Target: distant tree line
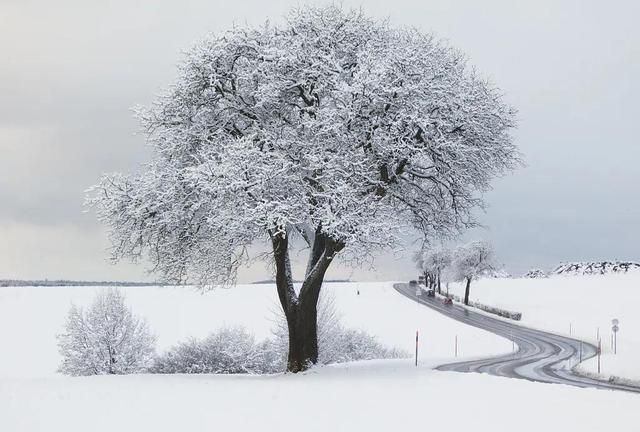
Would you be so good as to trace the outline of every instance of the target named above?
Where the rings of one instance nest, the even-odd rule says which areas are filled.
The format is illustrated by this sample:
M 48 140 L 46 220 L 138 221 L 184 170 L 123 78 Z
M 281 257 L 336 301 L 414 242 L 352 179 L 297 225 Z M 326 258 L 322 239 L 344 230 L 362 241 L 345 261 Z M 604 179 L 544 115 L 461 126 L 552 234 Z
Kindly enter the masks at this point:
M 427 287 L 441 293 L 441 281 L 460 281 L 465 283 L 464 304 L 469 306 L 469 298 L 471 281 L 481 276 L 489 274 L 495 271 L 493 249 L 490 243 L 482 241 L 475 241 L 450 249 L 442 247 L 424 248 L 413 257 L 418 269 L 423 273 Z
M 70 286 L 87 286 L 124 287 L 151 286 L 166 286 L 170 284 L 155 282 L 141 282 L 119 281 L 85 281 L 63 280 L 18 280 L 4 279 L 0 281 L 0 287 L 47 287 Z

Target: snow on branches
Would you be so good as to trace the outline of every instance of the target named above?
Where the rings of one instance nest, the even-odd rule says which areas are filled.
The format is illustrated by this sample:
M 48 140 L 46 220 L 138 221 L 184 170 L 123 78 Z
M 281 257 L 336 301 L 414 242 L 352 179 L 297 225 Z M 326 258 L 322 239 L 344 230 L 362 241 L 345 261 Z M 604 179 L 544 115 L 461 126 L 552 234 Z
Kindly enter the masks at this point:
M 458 247 L 454 252 L 453 260 L 451 268 L 453 280 L 466 281 L 464 303 L 468 306 L 471 281 L 486 273 L 494 270 L 494 253 L 492 245 L 488 242 L 484 241 L 474 241 Z
M 74 305 L 70 309 L 67 319 L 64 333 L 58 335 L 58 347 L 63 359 L 59 369 L 62 373 L 74 376 L 139 373 L 146 371 L 153 361 L 155 338 L 148 329 L 146 322 L 136 316 L 126 306 L 123 294 L 117 289 L 109 288 L 97 295 L 89 309 L 85 310 Z
M 428 238 L 451 235 L 474 223 L 471 210 L 482 204 L 479 193 L 489 188 L 492 179 L 519 165 L 519 156 L 509 132 L 515 125 L 515 111 L 503 102 L 501 91 L 476 74 L 461 53 L 430 35 L 412 29 L 394 28 L 356 12 L 332 6 L 296 8 L 283 26 L 239 27 L 207 37 L 190 50 L 180 67 L 179 78 L 151 107 L 137 112 L 155 156 L 142 173 L 133 176 L 107 175 L 91 191 L 89 203 L 96 208 L 99 217 L 110 229 L 114 258 L 150 256 L 154 270 L 166 280 L 180 282 L 188 278 L 200 284 L 232 284 L 239 267 L 248 263 L 247 247 L 259 239 L 303 236 L 312 246 L 314 236 L 333 246 L 327 254 L 329 261 L 339 252 L 361 256 L 396 244 L 400 229 L 412 227 Z

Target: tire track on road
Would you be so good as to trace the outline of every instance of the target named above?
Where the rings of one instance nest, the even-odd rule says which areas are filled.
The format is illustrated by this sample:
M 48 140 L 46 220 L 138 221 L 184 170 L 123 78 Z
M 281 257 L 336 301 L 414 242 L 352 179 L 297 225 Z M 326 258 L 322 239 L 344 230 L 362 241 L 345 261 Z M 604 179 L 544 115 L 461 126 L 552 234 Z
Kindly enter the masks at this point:
M 596 347 L 589 343 L 539 330 L 529 328 L 469 310 L 459 305 L 444 305 L 441 300 L 433 297 L 416 296 L 415 289 L 406 284 L 394 284 L 394 288 L 400 293 L 408 298 L 460 322 L 491 332 L 514 342 L 518 348 L 514 353 L 467 361 L 462 361 L 438 366 L 436 370 L 469 373 L 474 372 L 527 380 L 537 382 L 563 384 L 581 387 L 587 387 L 640 393 L 640 387 L 597 380 L 579 375 L 573 370 L 580 360 L 584 361 L 596 355 Z

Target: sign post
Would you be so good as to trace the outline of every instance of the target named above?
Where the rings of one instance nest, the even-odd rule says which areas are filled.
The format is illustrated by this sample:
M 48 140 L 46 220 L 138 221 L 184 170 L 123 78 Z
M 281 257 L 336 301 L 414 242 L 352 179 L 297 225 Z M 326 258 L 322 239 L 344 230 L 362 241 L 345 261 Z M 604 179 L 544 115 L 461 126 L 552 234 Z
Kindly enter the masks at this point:
M 613 346 L 614 354 L 617 354 L 617 333 L 619 329 L 619 320 L 617 319 L 613 319 L 612 322 L 613 342 Z
M 599 338 L 598 342 L 597 351 L 597 369 L 599 375 L 601 371 L 601 360 L 600 362 L 601 354 L 601 341 Z

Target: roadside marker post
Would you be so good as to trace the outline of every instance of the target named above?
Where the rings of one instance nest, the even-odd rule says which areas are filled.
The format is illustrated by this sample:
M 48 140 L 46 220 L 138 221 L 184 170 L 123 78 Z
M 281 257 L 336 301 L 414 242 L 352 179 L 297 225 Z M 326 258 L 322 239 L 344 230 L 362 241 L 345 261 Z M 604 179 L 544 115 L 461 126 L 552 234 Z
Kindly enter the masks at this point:
M 457 359 L 458 353 L 458 337 L 456 334 L 455 339 L 455 356 Z
M 418 350 L 419 334 L 418 330 L 416 330 L 415 349 L 415 365 L 417 368 L 418 364 Z
M 512 344 L 512 353 L 515 357 L 515 342 L 513 338 L 513 332 L 514 331 L 510 330 L 510 337 Z
M 580 342 L 579 359 L 579 363 L 581 363 L 582 362 L 583 344 L 581 340 Z
M 597 351 L 597 369 L 599 375 L 601 372 L 601 341 L 599 338 L 598 342 Z
M 614 345 L 613 338 L 613 333 L 611 333 L 610 338 L 610 350 L 613 351 L 613 343 Z

